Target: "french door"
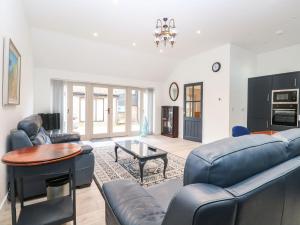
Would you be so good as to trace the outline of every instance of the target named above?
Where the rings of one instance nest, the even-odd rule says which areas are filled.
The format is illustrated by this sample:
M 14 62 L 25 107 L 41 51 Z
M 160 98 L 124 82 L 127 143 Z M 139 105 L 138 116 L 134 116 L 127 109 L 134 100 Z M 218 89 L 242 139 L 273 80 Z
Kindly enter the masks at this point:
M 183 121 L 184 119 L 184 139 L 186 139 L 194 141 L 202 142 L 202 115 L 203 109 L 202 111 L 203 103 L 203 83 L 201 82 L 199 83 L 185 84 L 184 87 L 184 116 Z
M 80 133 L 81 137 L 86 140 L 88 139 L 132 135 L 136 135 L 140 132 L 143 115 L 143 90 L 141 89 L 128 87 L 120 87 L 101 85 L 74 83 L 69 83 L 67 87 L 68 89 L 68 131 Z

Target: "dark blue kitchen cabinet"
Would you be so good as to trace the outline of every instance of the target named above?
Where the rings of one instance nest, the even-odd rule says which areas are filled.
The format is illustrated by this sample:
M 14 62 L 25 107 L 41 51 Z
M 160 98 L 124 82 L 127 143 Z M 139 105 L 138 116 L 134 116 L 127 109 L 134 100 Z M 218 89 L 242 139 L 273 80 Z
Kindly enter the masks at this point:
M 272 89 L 275 90 L 292 89 L 299 87 L 299 73 L 295 72 L 290 72 L 292 73 L 288 73 L 273 75 L 272 78 Z
M 272 77 L 268 76 L 264 76 L 262 77 L 248 78 L 248 106 L 247 123 L 247 127 L 252 131 L 270 130 L 271 114 L 271 95 Z

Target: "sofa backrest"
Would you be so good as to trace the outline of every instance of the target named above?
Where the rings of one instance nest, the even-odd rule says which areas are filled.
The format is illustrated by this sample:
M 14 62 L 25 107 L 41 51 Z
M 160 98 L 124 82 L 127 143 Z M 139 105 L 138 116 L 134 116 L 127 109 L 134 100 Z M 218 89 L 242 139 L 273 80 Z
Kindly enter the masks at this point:
M 296 129 L 292 129 L 284 131 L 279 132 L 273 135 L 273 137 L 275 137 L 285 142 L 287 146 L 287 151 L 289 159 L 300 155 L 300 128 L 294 128 Z
M 187 159 L 184 172 L 184 185 L 187 185 L 195 183 L 202 183 L 213 184 L 222 187 L 228 187 L 240 182 L 256 174 L 264 171 L 287 160 L 288 156 L 285 143 L 283 141 L 268 135 L 248 135 L 234 138 L 228 138 L 198 147 L 190 153 Z
M 163 225 L 180 225 L 184 224 L 191 225 L 265 225 L 299 225 L 300 217 L 300 164 L 299 143 L 300 129 L 295 129 L 289 131 L 281 132 L 274 136 L 260 135 L 250 135 L 237 138 L 231 138 L 218 141 L 201 147 L 193 151 L 188 157 L 185 169 L 184 180 L 185 186 L 175 196 L 172 200 L 167 210 Z
M 36 114 L 30 116 L 26 118 L 25 118 L 19 122 L 17 126 L 18 130 L 22 130 L 27 134 L 30 139 L 34 138 L 38 133 L 40 128 L 42 127 L 42 120 L 40 116 Z

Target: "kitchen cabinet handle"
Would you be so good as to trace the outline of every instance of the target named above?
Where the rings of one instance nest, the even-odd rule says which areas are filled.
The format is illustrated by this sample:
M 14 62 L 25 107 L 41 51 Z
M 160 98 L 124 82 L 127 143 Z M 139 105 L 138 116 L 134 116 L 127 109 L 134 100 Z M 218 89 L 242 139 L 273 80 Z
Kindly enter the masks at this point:
M 294 78 L 294 86 L 297 87 L 297 80 L 298 79 Z
M 267 98 L 267 102 L 271 101 L 269 100 L 270 96 L 270 95 L 268 92 Z
M 267 119 L 266 124 L 268 129 L 269 128 L 269 124 Z

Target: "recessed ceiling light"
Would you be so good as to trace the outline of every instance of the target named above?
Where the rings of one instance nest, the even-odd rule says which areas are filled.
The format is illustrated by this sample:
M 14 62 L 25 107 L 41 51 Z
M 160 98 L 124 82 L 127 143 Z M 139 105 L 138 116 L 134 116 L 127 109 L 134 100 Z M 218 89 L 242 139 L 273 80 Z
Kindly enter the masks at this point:
M 280 35 L 281 35 L 285 32 L 282 30 L 277 30 L 275 33 L 275 34 Z
M 196 33 L 197 34 L 201 34 L 201 30 L 197 30 Z
M 119 0 L 113 0 L 113 2 L 116 6 L 117 4 L 118 6 Z
M 94 37 L 98 37 L 100 35 L 96 32 L 94 32 L 93 35 Z
M 136 45 L 135 41 L 134 43 L 133 41 L 132 46 L 135 47 Z
M 163 49 L 160 49 L 159 52 L 162 53 L 163 53 Z

